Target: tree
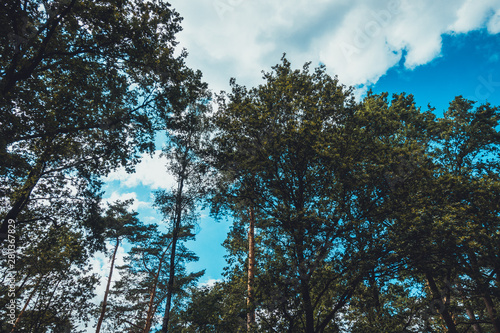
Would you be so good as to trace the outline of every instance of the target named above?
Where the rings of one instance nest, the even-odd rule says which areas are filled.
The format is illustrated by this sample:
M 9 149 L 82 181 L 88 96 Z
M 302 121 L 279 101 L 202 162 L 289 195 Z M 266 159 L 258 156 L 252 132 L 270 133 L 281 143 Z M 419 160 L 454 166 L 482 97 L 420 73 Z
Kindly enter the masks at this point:
M 352 238 L 347 240 L 343 246 L 351 252 L 362 255 L 366 270 L 360 283 L 347 304 L 341 311 L 341 317 L 345 320 L 338 323 L 338 329 L 359 332 L 369 331 L 378 332 L 422 332 L 423 326 L 421 318 L 427 307 L 422 297 L 411 295 L 419 289 L 421 280 L 407 274 L 407 258 L 400 255 L 405 243 L 391 238 L 392 233 L 405 237 L 408 232 L 408 225 L 402 226 L 402 221 L 396 219 L 397 213 L 410 211 L 404 200 L 413 192 L 412 183 L 428 176 L 430 160 L 427 155 L 431 139 L 429 135 L 435 116 L 429 112 L 422 112 L 416 107 L 412 95 L 400 94 L 389 99 L 387 92 L 377 95 L 369 91 L 345 126 L 350 129 L 346 133 L 343 145 L 349 148 L 344 154 L 330 157 L 334 159 L 342 158 L 342 190 L 345 195 L 348 221 L 353 221 Z
M 474 110 L 472 102 L 457 96 L 442 119 L 430 120 L 421 138 L 427 141 L 413 158 L 405 158 L 399 177 L 389 174 L 388 180 L 393 180 L 392 195 L 393 206 L 388 237 L 400 262 L 405 263 L 399 267 L 399 273 L 411 277 L 424 292 L 428 309 L 421 316 L 428 330 L 443 325 L 450 332 L 458 332 L 472 326 L 478 332 L 489 320 L 491 327 L 495 326 L 495 298 L 494 283 L 495 276 L 494 262 L 479 264 L 475 259 L 488 247 L 488 258 L 496 257 L 496 246 L 491 246 L 497 237 L 499 211 L 496 201 L 491 201 L 491 197 L 496 195 L 498 187 L 498 165 L 496 161 L 498 148 L 498 110 L 488 105 L 482 105 Z M 484 311 L 479 305 L 477 294 L 482 296 L 486 308 L 493 311 Z M 484 289 L 484 276 L 491 283 Z
M 249 215 L 248 242 L 248 263 L 247 294 L 247 330 L 250 330 L 255 324 L 254 290 L 255 264 L 255 214 L 252 206 L 249 210 Z
M 271 295 L 260 301 L 268 307 L 267 315 L 281 311 L 279 322 L 288 322 L 287 329 L 313 332 L 327 330 L 337 312 L 347 303 L 371 262 L 361 259 L 366 256 L 363 250 L 344 244 L 356 230 L 356 221 L 348 217 L 345 207 L 349 204 L 343 188 L 342 161 L 331 157 L 348 153 L 348 147 L 343 145 L 347 136 L 348 124 L 357 107 L 349 91 L 325 73 L 325 67 L 320 67 L 310 74 L 307 63 L 302 70 L 293 71 L 288 61 L 283 58 L 283 63 L 272 68 L 274 72 L 264 74 L 265 84 L 249 90 L 232 82 L 233 92 L 225 98 L 221 98 L 219 110 L 214 120 L 217 127 L 215 164 L 218 169 L 225 173 L 227 181 L 223 187 L 230 196 L 246 200 L 256 207 L 263 216 L 259 228 L 266 231 L 260 243 L 263 249 L 263 277 L 256 277 L 256 289 L 261 289 L 260 295 Z M 339 246 L 346 246 L 344 251 L 335 251 Z M 287 298 L 286 295 L 297 295 L 297 298 Z M 355 239 L 361 244 L 363 239 Z
M 187 304 L 181 310 L 173 321 L 172 326 L 172 331 L 185 333 L 196 332 L 246 332 L 245 317 L 245 309 L 244 294 L 234 284 L 226 282 L 218 282 L 211 286 L 200 286 L 190 288 Z
M 126 265 L 120 268 L 121 276 L 110 293 L 109 315 L 105 321 L 112 331 L 148 332 L 156 324 L 155 317 L 165 297 L 165 287 L 168 276 L 168 254 L 171 249 L 171 235 L 162 233 L 157 230 L 157 225 L 150 225 L 148 229 L 143 233 L 135 235 L 134 245 L 125 259 Z
M 128 201 L 124 202 L 117 202 L 110 205 L 103 219 L 103 222 L 106 227 L 106 238 L 115 241 L 114 248 L 111 258 L 110 268 L 107 283 L 101 308 L 101 312 L 96 327 L 96 333 L 100 333 L 101 326 L 106 314 L 107 300 L 110 289 L 117 251 L 123 239 L 127 239 L 131 241 L 136 241 L 145 237 L 144 234 L 149 232 L 156 226 L 144 226 L 137 218 L 137 213 L 135 212 L 130 213 L 126 210 L 130 205 L 132 201 Z
M 197 215 L 196 211 L 201 200 L 204 196 L 205 188 L 203 178 L 206 168 L 205 164 L 201 158 L 200 153 L 203 144 L 207 139 L 208 124 L 205 116 L 209 110 L 210 95 L 205 84 L 201 82 L 201 73 L 188 72 L 188 77 L 183 86 L 179 87 L 176 103 L 171 109 L 171 113 L 165 114 L 164 118 L 169 136 L 167 144 L 163 150 L 169 160 L 168 171 L 175 177 L 177 187 L 169 191 L 159 191 L 155 193 L 155 204 L 161 212 L 171 231 L 172 239 L 172 247 L 170 255 L 170 268 L 162 332 L 168 332 L 172 300 L 175 292 L 180 286 L 176 281 L 178 243 L 193 238 L 192 229 L 197 221 Z
M 134 241 L 134 245 L 125 259 L 126 265 L 120 268 L 121 276 L 110 291 L 109 309 L 103 325 L 107 326 L 112 331 L 141 332 L 148 332 L 162 323 L 157 319 L 163 317 L 164 307 L 168 292 L 168 286 L 170 270 L 170 259 L 172 251 L 173 237 L 172 233 L 165 234 L 151 227 L 148 231 Z M 197 260 L 196 256 L 183 246 L 178 246 L 175 265 L 176 285 L 179 289 L 192 286 L 204 272 L 187 273 L 185 267 L 186 263 Z
M 96 276 L 90 273 L 90 268 L 88 264 L 89 254 L 86 250 L 85 243 L 79 232 L 72 230 L 66 226 L 53 227 L 48 225 L 42 234 L 38 227 L 32 232 L 27 231 L 17 240 L 18 246 L 17 251 L 16 298 L 21 306 L 14 325 L 2 324 L 2 331 L 45 332 L 51 327 L 62 331 L 62 327 L 70 327 L 72 331 L 76 331 L 78 324 L 87 322 L 90 314 L 95 306 L 91 301 L 98 280 Z M 3 312 L 5 303 L 8 299 L 6 291 L 2 289 L 1 300 Z M 8 265 L 2 265 L 5 270 Z
M 440 247 L 441 267 L 449 267 L 456 266 L 451 277 L 447 276 L 443 279 L 450 298 L 472 300 L 477 297 L 483 300 L 489 323 L 495 332 L 500 332 L 500 317 L 498 313 L 498 287 L 494 281 L 498 281 L 498 264 L 500 256 L 498 250 L 498 229 L 500 225 L 500 209 L 497 200 L 491 200 L 492 196 L 498 195 L 499 183 L 499 160 L 500 136 L 498 129 L 500 116 L 497 108 L 485 103 L 474 108 L 474 102 L 458 96 L 451 103 L 438 124 L 441 134 L 436 140 L 436 148 L 434 152 L 437 162 L 439 189 L 434 195 L 440 197 L 446 210 L 435 220 L 436 226 L 441 228 L 448 235 L 447 242 L 433 238 L 433 243 L 439 246 L 447 245 L 446 249 Z M 462 305 L 456 312 L 465 313 Z M 471 317 L 470 321 L 474 322 L 477 318 Z M 465 290 L 470 290 L 467 296 Z M 482 312 L 479 308 L 477 314 Z
M 0 147 L 2 180 L 0 187 L 5 206 L 1 233 L 5 234 L 7 220 L 18 218 L 38 201 L 31 199 L 42 193 L 56 195 L 61 188 L 72 184 L 82 189 L 99 186 L 98 177 L 121 165 L 130 169 L 138 159 L 138 153 L 153 150 L 154 128 L 151 120 L 157 99 L 168 99 L 170 84 L 177 81 L 185 54 L 174 58 L 175 35 L 180 29 L 180 16 L 163 1 L 110 1 L 64 0 L 50 2 L 37 0 L 25 1 L 15 0 L 1 5 L 0 17 L 2 33 L 0 39 L 0 104 L 1 114 Z M 42 213 L 27 223 L 47 220 Z M 53 179 L 58 179 L 57 186 L 53 186 Z

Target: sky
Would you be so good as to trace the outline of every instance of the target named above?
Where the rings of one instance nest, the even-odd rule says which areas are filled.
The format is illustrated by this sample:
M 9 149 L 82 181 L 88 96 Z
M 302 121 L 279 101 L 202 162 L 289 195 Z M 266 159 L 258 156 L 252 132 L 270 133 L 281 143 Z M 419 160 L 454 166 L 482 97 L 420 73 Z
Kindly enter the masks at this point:
M 337 75 L 343 85 L 356 87 L 356 97 L 361 98 L 370 89 L 376 93 L 385 92 L 414 94 L 417 105 L 425 112 L 430 104 L 440 117 L 455 96 L 460 95 L 478 102 L 500 105 L 500 0 L 357 0 L 265 0 L 171 0 L 172 7 L 184 18 L 182 23 L 183 31 L 176 36 L 180 46 L 188 51 L 187 65 L 202 72 L 211 90 L 215 92 L 228 91 L 230 78 L 235 77 L 237 83 L 250 87 L 263 83 L 261 71 L 270 71 L 272 66 L 279 63 L 284 52 L 294 68 L 301 68 L 305 62 L 312 62 L 311 68 L 323 64 L 331 76 Z M 161 218 L 152 206 L 153 191 L 173 187 L 173 178 L 166 173 L 165 160 L 160 157 L 161 140 L 158 140 L 157 151 L 153 157 L 146 156 L 133 175 L 121 170 L 112 173 L 106 180 L 104 197 L 110 201 L 133 198 L 135 202 L 133 207 L 143 221 L 161 223 Z M 199 283 L 208 283 L 220 279 L 225 264 L 223 243 L 232 220 L 214 221 L 206 211 L 201 211 L 196 240 L 186 245 L 200 257 L 200 261 L 187 267 L 193 271 L 205 269 L 205 275 Z M 107 257 L 95 257 L 97 270 L 106 271 Z M 120 261 L 126 251 L 121 248 Z

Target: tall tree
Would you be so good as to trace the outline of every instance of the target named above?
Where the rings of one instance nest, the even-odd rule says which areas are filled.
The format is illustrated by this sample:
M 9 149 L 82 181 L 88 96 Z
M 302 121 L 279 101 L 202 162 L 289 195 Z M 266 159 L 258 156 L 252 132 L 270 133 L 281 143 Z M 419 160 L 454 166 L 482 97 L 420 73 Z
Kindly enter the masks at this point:
M 117 252 L 123 240 L 127 239 L 133 242 L 146 236 L 143 234 L 150 232 L 154 226 L 144 226 L 137 218 L 137 212 L 127 212 L 127 210 L 132 202 L 133 201 L 129 200 L 124 202 L 116 202 L 110 205 L 107 210 L 102 222 L 105 224 L 106 235 L 105 236 L 106 239 L 115 242 L 111 257 L 110 268 L 101 308 L 101 312 L 96 327 L 96 333 L 99 333 L 106 314 L 107 305 L 107 301 L 111 285 Z
M 201 73 L 187 71 L 185 81 L 178 88 L 175 102 L 164 116 L 164 120 L 169 134 L 168 141 L 163 150 L 169 161 L 168 170 L 174 177 L 176 181 L 176 187 L 169 191 L 159 191 L 155 193 L 155 204 L 161 212 L 171 231 L 172 241 L 170 256 L 170 264 L 165 309 L 163 320 L 162 332 L 166 333 L 168 330 L 173 296 L 178 288 L 176 273 L 178 258 L 177 250 L 180 242 L 193 238 L 192 229 L 197 221 L 197 215 L 196 211 L 201 200 L 204 196 L 205 188 L 203 178 L 206 168 L 205 164 L 201 158 L 200 153 L 203 144 L 207 139 L 208 124 L 206 115 L 210 108 L 210 95 L 205 84 L 201 82 Z
M 121 273 L 121 277 L 115 284 L 114 288 L 110 291 L 109 315 L 104 322 L 114 331 L 149 332 L 156 324 L 155 317 L 165 297 L 165 287 L 168 276 L 168 255 L 172 245 L 171 235 L 162 233 L 157 230 L 157 225 L 150 225 L 146 232 L 135 235 L 133 246 L 125 259 L 125 266 L 118 267 Z
M 51 179 L 59 179 L 58 187 L 78 181 L 98 186 L 97 177 L 120 165 L 130 168 L 138 159 L 137 153 L 153 149 L 153 127 L 150 118 L 155 108 L 154 101 L 160 98 L 168 98 L 170 83 L 176 82 L 184 55 L 174 58 L 175 35 L 180 29 L 180 16 L 164 1 L 100 1 L 78 0 L 42 1 L 36 0 L 24 1 L 16 0 L 0 5 L 1 34 L 0 41 L 0 120 L 2 124 L 0 135 L 1 172 L 3 176 L 0 185 L 3 205 L 1 234 L 6 233 L 6 220 L 17 219 L 34 203 L 32 198 L 43 189 L 43 193 L 55 193 L 59 189 L 52 186 Z
M 499 108 L 486 104 L 474 106 L 474 102 L 458 96 L 450 104 L 449 108 L 439 120 L 441 135 L 436 141 L 435 155 L 439 159 L 438 166 L 441 191 L 438 195 L 445 199 L 446 210 L 441 219 L 442 228 L 446 230 L 449 242 L 443 259 L 443 264 L 451 266 L 458 263 L 454 279 L 445 278 L 453 297 L 458 298 L 460 286 L 467 281 L 474 281 L 467 284 L 472 293 L 467 298 L 479 296 L 484 303 L 489 323 L 495 332 L 500 332 L 499 298 L 498 287 L 495 283 L 498 279 L 499 247 L 498 229 L 500 225 L 500 207 L 498 201 L 490 199 L 498 195 L 500 170 L 499 166 L 500 136 L 498 129 L 500 119 Z M 462 306 L 461 312 L 465 312 Z
M 152 228 L 133 241 L 134 245 L 125 259 L 126 266 L 119 267 L 121 277 L 110 291 L 109 309 L 103 325 L 107 326 L 112 331 L 124 331 L 148 333 L 155 327 L 161 326 L 164 312 L 164 305 L 167 297 L 170 268 L 170 258 L 172 250 L 173 238 L 172 233 L 161 233 L 156 228 Z M 176 284 L 179 289 L 192 286 L 204 272 L 190 273 L 186 272 L 185 264 L 199 259 L 184 246 L 178 244 L 176 260 Z
M 50 326 L 62 331 L 64 326 L 75 331 L 80 324 L 88 322 L 90 314 L 96 306 L 91 302 L 98 280 L 89 267 L 89 256 L 90 252 L 86 250 L 86 244 L 81 234 L 67 226 L 55 227 L 49 224 L 42 234 L 39 228 L 25 232 L 22 236 L 18 238 L 16 284 L 16 298 L 20 306 L 14 326 L 3 322 L 1 331 L 45 332 Z M 1 304 L 8 300 L 7 296 L 2 287 Z M 2 265 L 3 269 L 7 269 L 7 265 Z
M 428 296 L 428 309 L 422 318 L 427 326 L 442 325 L 450 332 L 458 332 L 472 325 L 477 330 L 487 326 L 488 320 L 495 331 L 495 290 L 493 282 L 496 277 L 494 260 L 486 264 L 489 259 L 479 264 L 475 259 L 484 256 L 495 259 L 498 247 L 492 244 L 497 238 L 499 212 L 497 201 L 490 199 L 498 194 L 498 109 L 485 104 L 473 109 L 473 102 L 457 97 L 442 118 L 434 120 L 422 137 L 428 141 L 424 150 L 403 167 L 403 177 L 392 187 L 394 207 L 391 216 L 393 220 L 388 236 L 401 263 L 400 272 L 407 274 L 420 283 Z M 493 311 L 485 311 L 479 306 L 478 295 L 483 298 L 485 307 Z M 484 281 L 490 281 L 486 289 Z
M 258 287 L 266 288 L 269 304 L 278 302 L 290 330 L 300 330 L 312 332 L 325 330 L 331 323 L 339 309 L 345 305 L 363 276 L 365 268 L 361 260 L 361 252 L 336 251 L 335 247 L 344 243 L 350 233 L 355 231 L 353 221 L 349 219 L 344 208 L 347 203 L 342 189 L 341 160 L 329 158 L 347 152 L 342 144 L 346 134 L 346 127 L 356 108 L 351 92 L 325 73 L 325 68 L 321 67 L 310 73 L 307 63 L 301 72 L 292 70 L 288 61 L 283 58 L 283 63 L 272 68 L 274 72 L 264 74 L 265 84 L 249 90 L 232 82 L 233 89 L 231 94 L 221 101 L 219 112 L 214 116 L 218 131 L 214 141 L 217 145 L 216 165 L 230 181 L 225 187 L 230 195 L 248 200 L 263 214 L 262 227 L 266 236 L 262 247 L 266 257 L 265 278 Z M 281 297 L 289 293 L 299 295 L 294 299 L 273 300 L 273 295 Z M 267 313 L 276 313 L 275 309 Z

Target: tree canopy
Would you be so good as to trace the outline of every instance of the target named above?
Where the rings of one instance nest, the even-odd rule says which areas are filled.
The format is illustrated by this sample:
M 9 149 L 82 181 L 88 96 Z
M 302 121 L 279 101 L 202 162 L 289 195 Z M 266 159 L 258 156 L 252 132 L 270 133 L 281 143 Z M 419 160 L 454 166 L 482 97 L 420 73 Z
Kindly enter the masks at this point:
M 2 179 L 1 190 L 3 200 L 12 207 L 3 215 L 2 234 L 6 232 L 6 220 L 18 218 L 31 204 L 35 204 L 41 188 L 46 198 L 68 184 L 77 189 L 79 193 L 99 184 L 96 178 L 119 166 L 125 166 L 130 170 L 137 161 L 140 153 L 154 150 L 155 117 L 159 104 L 165 106 L 170 94 L 174 94 L 183 79 L 183 55 L 174 56 L 175 35 L 180 29 L 180 17 L 168 4 L 161 1 L 150 2 L 136 1 L 41 1 L 11 1 L 1 6 L 2 30 L 0 45 L 1 58 L 0 85 L 1 89 L 0 102 L 1 113 L 0 146 Z
M 77 332 L 94 317 L 97 332 L 427 332 L 500 332 L 500 108 L 457 96 L 441 117 L 417 106 L 412 94 L 368 93 L 356 100 L 353 89 L 343 85 L 322 66 L 294 69 L 285 56 L 264 75 L 262 85 L 248 88 L 230 79 L 231 91 L 213 98 L 200 72 L 185 66 L 186 51 L 176 51 L 176 35 L 181 29 L 181 17 L 167 2 L 134 0 L 14 1 L 0 5 L 0 204 L 2 244 L 0 298 L 1 332 Z M 158 132 L 164 135 L 165 170 L 176 180 L 173 188 L 153 192 L 153 205 L 164 218 L 160 223 L 145 223 L 129 202 L 104 203 L 102 189 L 103 177 L 122 166 L 131 173 L 143 154 L 154 152 Z M 234 221 L 224 245 L 227 250 L 224 278 L 211 285 L 196 284 L 203 273 L 189 271 L 187 264 L 198 259 L 185 242 L 194 239 L 202 203 L 210 207 L 214 216 Z M 99 277 L 92 262 L 100 252 L 110 264 L 104 295 L 95 301 Z M 127 249 L 123 266 L 116 265 L 118 250 Z

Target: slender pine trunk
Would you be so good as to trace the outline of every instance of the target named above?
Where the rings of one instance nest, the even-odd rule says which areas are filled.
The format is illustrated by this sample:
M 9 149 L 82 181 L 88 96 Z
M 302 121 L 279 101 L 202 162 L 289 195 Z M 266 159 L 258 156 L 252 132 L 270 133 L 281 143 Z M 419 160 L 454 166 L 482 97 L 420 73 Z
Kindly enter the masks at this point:
M 471 265 L 473 272 L 474 278 L 478 287 L 478 290 L 483 299 L 484 303 L 494 329 L 495 333 L 500 333 L 500 319 L 498 315 L 494 304 L 489 293 L 488 282 L 481 277 L 480 268 L 475 252 L 470 252 L 469 255 Z
M 495 331 L 495 333 L 500 333 L 500 319 L 499 319 L 493 302 L 490 295 L 486 292 L 483 295 L 483 300 L 485 304 L 486 308 Z
M 180 229 L 182 217 L 182 198 L 184 182 L 184 178 L 185 170 L 188 166 L 184 165 L 180 178 L 176 196 L 176 200 L 175 217 L 174 226 L 172 236 L 172 246 L 170 260 L 169 274 L 169 278 L 167 286 L 167 293 L 164 317 L 163 318 L 162 328 L 161 333 L 168 333 L 168 327 L 170 316 L 171 305 L 175 278 L 176 247 L 179 236 Z
M 315 332 L 314 325 L 314 310 L 312 304 L 309 287 L 307 281 L 301 280 L 302 297 L 304 302 L 304 308 L 306 323 L 305 332 L 308 333 L 313 333 Z
M 255 234 L 254 236 L 255 219 L 253 207 L 249 208 L 250 214 L 250 220 L 248 234 L 248 242 L 249 246 L 248 253 L 248 270 L 247 293 L 247 331 L 250 331 L 255 322 L 254 292 L 253 287 L 254 283 L 255 267 Z
M 476 319 L 473 308 L 471 307 L 470 303 L 465 294 L 465 292 L 463 286 L 459 284 L 459 285 L 458 289 L 461 297 L 466 309 L 467 314 L 473 323 L 472 322 L 472 327 L 475 333 L 482 333 L 482 330 L 480 325 L 476 322 L 475 323 Z
M 152 323 L 152 319 L 155 311 L 154 310 L 154 300 L 156 296 L 156 293 L 159 277 L 166 253 L 167 253 L 168 249 L 172 243 L 170 243 L 165 250 L 161 256 L 158 269 L 156 273 L 152 290 L 150 294 L 150 299 L 148 303 L 148 308 L 146 322 L 144 330 L 144 333 L 149 333 Z
M 315 333 L 314 323 L 314 309 L 310 293 L 309 277 L 305 261 L 304 253 L 303 248 L 304 244 L 302 231 L 297 229 L 297 234 L 296 241 L 297 247 L 296 251 L 297 253 L 298 265 L 299 279 L 303 308 L 305 316 L 305 333 Z
M 120 242 L 119 237 L 116 237 L 116 242 L 113 253 L 111 263 L 108 279 L 106 288 L 103 300 L 100 317 L 99 318 L 96 329 L 96 333 L 100 332 L 101 327 L 106 311 L 107 304 L 107 300 L 110 288 L 114 266 L 116 256 L 119 246 Z

